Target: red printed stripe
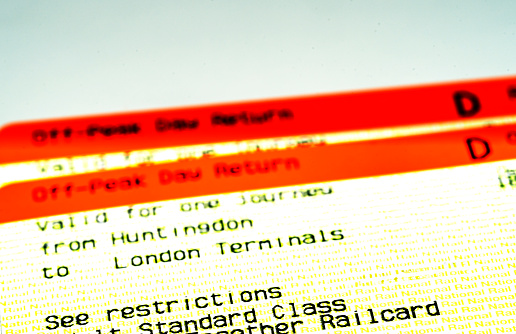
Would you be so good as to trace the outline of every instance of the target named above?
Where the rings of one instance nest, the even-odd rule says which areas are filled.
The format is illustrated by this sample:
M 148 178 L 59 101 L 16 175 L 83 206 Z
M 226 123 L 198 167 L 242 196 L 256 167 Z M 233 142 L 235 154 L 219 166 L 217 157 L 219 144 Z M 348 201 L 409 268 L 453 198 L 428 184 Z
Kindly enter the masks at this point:
M 147 149 L 246 140 L 337 132 L 364 129 L 380 128 L 512 115 L 516 114 L 516 76 L 505 78 L 348 93 L 215 105 L 209 106 L 134 112 L 109 115 L 12 124 L 0 129 L 0 163 L 4 163 Z
M 149 202 L 251 190 L 392 174 L 512 159 L 516 158 L 516 125 L 446 133 L 305 148 L 300 148 L 278 151 L 253 153 L 222 157 L 95 173 L 37 181 L 12 184 L 0 189 L 0 222 L 7 222 L 105 208 Z

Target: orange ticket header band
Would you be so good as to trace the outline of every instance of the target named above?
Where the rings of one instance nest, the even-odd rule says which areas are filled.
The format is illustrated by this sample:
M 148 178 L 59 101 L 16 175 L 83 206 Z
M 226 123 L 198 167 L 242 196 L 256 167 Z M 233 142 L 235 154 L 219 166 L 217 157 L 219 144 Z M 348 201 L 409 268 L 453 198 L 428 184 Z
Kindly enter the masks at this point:
M 167 109 L 98 116 L 12 124 L 0 129 L 0 164 L 57 158 L 191 145 L 338 132 L 346 131 L 462 120 L 466 119 L 508 116 L 516 114 L 516 76 L 502 78 L 400 88 L 270 100 L 174 109 Z
M 203 159 L 73 176 L 46 180 L 12 184 L 0 189 L 0 202 L 2 206 L 0 222 L 15 221 L 90 210 L 183 198 L 332 181 L 400 173 L 512 159 L 516 158 L 516 126 L 503 126 L 464 131 L 331 145 L 325 146 L 243 154 L 235 156 Z

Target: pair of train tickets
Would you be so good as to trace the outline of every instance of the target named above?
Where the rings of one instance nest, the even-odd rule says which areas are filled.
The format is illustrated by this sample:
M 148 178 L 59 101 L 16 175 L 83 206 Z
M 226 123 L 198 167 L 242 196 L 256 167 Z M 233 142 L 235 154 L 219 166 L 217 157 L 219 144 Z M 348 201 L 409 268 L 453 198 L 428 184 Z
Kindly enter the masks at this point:
M 0 128 L 0 327 L 2 334 L 34 333 L 275 334 L 328 333 L 516 333 L 516 76 L 429 85 L 125 113 L 12 124 Z

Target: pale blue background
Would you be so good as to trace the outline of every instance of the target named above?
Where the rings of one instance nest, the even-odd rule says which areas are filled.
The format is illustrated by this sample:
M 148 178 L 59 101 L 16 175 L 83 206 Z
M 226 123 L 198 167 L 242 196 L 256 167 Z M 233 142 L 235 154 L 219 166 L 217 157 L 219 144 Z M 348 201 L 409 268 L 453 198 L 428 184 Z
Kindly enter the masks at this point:
M 160 107 L 190 105 L 207 103 L 360 89 L 364 88 L 516 74 L 516 1 L 386 0 L 325 1 L 240 0 L 226 1 L 179 0 L 155 1 L 52 1 L 0 0 L 0 124 L 12 121 Z

